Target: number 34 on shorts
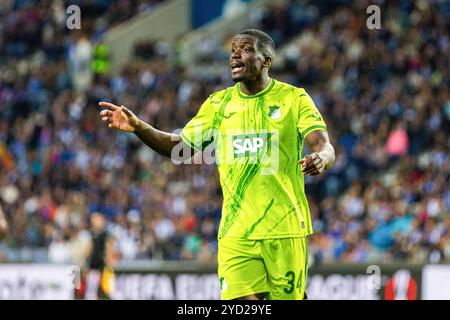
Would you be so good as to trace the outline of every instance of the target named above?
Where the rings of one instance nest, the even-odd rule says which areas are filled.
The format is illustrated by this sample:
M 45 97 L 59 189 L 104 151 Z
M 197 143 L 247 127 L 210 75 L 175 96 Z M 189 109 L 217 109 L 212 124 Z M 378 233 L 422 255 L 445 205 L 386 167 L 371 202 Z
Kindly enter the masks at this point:
M 290 299 L 300 300 L 304 299 L 307 274 L 307 250 L 305 237 L 261 240 L 249 240 L 230 238 L 219 239 L 219 249 L 218 256 L 219 268 L 218 272 L 222 295 L 222 299 L 234 299 L 254 294 L 266 293 L 266 298 L 279 300 Z

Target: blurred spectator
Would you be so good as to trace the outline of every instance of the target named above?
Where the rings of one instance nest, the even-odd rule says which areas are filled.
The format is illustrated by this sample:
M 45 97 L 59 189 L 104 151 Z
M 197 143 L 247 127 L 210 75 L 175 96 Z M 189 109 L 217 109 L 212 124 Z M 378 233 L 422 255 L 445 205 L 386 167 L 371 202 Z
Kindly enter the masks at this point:
M 115 261 L 114 238 L 107 232 L 105 217 L 99 212 L 92 213 L 90 218 L 91 222 L 91 228 L 90 232 L 91 236 L 91 244 L 88 253 L 88 268 L 86 272 L 86 281 L 85 298 L 90 300 L 95 299 L 107 299 L 109 293 L 105 284 L 105 279 L 109 273 L 108 269 L 112 268 Z
M 227 0 L 224 4 L 223 11 L 223 15 L 225 18 L 229 18 L 237 16 L 238 14 L 242 12 L 246 5 L 246 3 L 245 3 L 240 0 Z
M 408 151 L 408 147 L 409 145 L 408 140 L 408 136 L 405 127 L 403 123 L 398 123 L 393 130 L 389 135 L 387 139 L 386 146 L 386 151 L 390 157 L 397 156 L 404 156 Z
M 80 37 L 73 45 L 69 47 L 68 56 L 69 61 L 68 61 L 70 68 L 71 80 L 73 84 L 76 91 L 84 91 L 91 85 L 93 78 L 93 71 L 91 66 L 92 60 L 92 48 L 91 44 L 86 36 L 82 35 Z
M 8 223 L 4 214 L 2 207 L 0 205 L 0 239 L 2 239 L 4 237 L 8 230 Z

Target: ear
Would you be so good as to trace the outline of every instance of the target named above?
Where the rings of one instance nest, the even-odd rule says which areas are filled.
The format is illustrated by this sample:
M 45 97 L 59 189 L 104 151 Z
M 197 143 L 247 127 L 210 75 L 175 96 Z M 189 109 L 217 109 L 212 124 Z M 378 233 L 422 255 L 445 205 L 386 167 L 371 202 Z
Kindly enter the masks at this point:
M 270 68 L 272 60 L 270 56 L 266 55 L 265 54 L 264 59 L 263 66 L 269 68 Z

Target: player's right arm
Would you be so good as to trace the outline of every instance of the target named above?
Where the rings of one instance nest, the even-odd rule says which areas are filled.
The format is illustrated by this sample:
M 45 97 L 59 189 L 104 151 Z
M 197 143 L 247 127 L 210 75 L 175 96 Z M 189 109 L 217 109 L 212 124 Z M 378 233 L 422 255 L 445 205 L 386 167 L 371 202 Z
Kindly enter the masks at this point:
M 188 158 L 194 154 L 191 149 L 178 135 L 161 131 L 156 129 L 147 123 L 138 118 L 131 110 L 123 106 L 118 106 L 108 102 L 100 102 L 98 105 L 107 109 L 100 111 L 101 120 L 108 123 L 108 127 L 118 129 L 125 132 L 131 132 L 135 133 L 137 137 L 149 147 L 164 156 L 171 157 L 172 149 L 179 144 L 183 144 L 180 149 L 183 150 L 191 150 L 190 154 L 185 156 Z

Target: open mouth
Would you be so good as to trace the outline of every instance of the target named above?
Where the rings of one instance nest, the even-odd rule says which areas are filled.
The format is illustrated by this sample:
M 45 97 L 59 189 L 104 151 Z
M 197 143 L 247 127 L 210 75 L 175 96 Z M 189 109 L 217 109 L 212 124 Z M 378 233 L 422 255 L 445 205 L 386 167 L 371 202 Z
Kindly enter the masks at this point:
M 231 68 L 232 72 L 239 72 L 243 70 L 244 69 L 244 65 L 241 63 L 237 62 L 233 62 L 231 65 Z

